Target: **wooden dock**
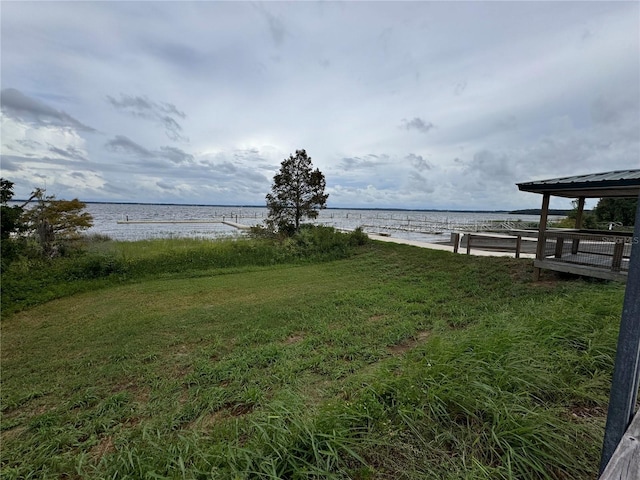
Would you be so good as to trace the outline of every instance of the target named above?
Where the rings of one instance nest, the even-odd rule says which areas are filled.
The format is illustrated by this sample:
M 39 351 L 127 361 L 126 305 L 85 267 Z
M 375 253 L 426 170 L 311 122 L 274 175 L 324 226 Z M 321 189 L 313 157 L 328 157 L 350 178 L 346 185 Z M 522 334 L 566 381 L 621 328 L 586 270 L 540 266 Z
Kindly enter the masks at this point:
M 184 220 L 122 220 L 115 222 L 118 224 L 208 224 L 225 223 L 224 221 L 218 220 L 191 219 L 190 219 Z
M 247 231 L 251 229 L 251 226 L 230 221 L 224 220 L 191 219 L 186 219 L 182 220 L 125 220 L 117 221 L 117 224 L 223 224 L 240 230 Z

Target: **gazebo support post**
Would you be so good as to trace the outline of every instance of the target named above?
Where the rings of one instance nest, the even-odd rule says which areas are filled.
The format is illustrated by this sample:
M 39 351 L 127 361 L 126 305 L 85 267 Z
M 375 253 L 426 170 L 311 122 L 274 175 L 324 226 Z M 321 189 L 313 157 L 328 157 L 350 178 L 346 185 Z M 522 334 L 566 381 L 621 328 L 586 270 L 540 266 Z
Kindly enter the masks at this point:
M 585 197 L 579 197 L 578 200 L 577 211 L 575 221 L 575 229 L 579 230 L 582 228 L 583 218 L 583 214 L 585 203 Z
M 634 233 L 632 239 L 632 249 L 629 264 L 629 269 L 617 346 L 604 438 L 600 468 L 600 473 L 603 472 L 626 431 L 633 417 L 640 379 L 640 206 L 636 209 Z
M 575 221 L 575 229 L 579 231 L 582 227 L 583 219 L 583 214 L 585 203 L 585 197 L 579 197 L 578 200 L 577 211 Z M 579 239 L 574 239 L 572 243 L 572 254 L 577 254 L 579 247 Z
M 541 213 L 540 218 L 536 254 L 536 260 L 541 261 L 544 259 L 545 243 L 545 234 L 548 214 L 550 197 L 550 193 L 544 193 L 543 196 Z M 540 279 L 541 269 L 540 267 L 534 267 L 534 281 L 538 281 Z

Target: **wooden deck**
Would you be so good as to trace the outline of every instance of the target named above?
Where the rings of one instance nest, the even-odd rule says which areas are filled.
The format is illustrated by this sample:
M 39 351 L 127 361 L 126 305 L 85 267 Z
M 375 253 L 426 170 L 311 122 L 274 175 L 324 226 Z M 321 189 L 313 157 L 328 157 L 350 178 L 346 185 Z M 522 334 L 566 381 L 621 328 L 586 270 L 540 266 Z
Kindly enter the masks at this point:
M 640 410 L 636 413 L 634 418 L 602 474 L 599 480 L 640 480 Z
M 541 268 L 604 279 L 626 282 L 628 275 L 633 238 L 630 234 L 618 233 L 569 230 L 549 230 L 544 233 L 544 246 L 540 250 L 534 264 L 535 268 Z

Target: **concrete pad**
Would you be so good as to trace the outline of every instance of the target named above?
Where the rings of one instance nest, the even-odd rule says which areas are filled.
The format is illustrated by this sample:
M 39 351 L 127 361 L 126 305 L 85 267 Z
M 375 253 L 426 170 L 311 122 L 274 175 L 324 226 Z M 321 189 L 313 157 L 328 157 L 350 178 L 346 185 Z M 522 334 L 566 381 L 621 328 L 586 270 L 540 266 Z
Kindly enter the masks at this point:
M 435 244 L 431 243 L 392 237 L 373 234 L 368 234 L 368 237 L 373 240 L 393 243 L 404 244 L 418 247 L 444 251 L 453 252 L 453 246 L 449 245 Z M 478 256 L 505 257 L 510 257 L 515 258 L 515 252 L 486 251 L 472 248 L 470 254 Z M 529 254 L 521 253 L 519 258 L 535 258 L 535 254 Z M 466 254 L 466 248 L 461 247 L 458 251 L 459 254 Z

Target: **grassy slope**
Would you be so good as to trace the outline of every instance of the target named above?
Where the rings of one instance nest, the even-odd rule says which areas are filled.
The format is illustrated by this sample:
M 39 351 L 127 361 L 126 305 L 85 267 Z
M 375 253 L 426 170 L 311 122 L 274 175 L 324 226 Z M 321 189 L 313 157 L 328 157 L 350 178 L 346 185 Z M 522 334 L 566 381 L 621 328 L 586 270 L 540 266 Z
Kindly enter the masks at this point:
M 187 279 L 178 272 L 147 281 L 83 293 L 56 300 L 12 316 L 2 324 L 2 478 L 58 478 L 62 474 L 87 478 L 246 478 L 329 478 L 595 478 L 623 290 L 622 285 L 551 279 L 532 285 L 529 262 L 492 258 L 473 258 L 397 245 L 374 244 L 350 259 L 311 265 L 287 265 L 201 272 Z

